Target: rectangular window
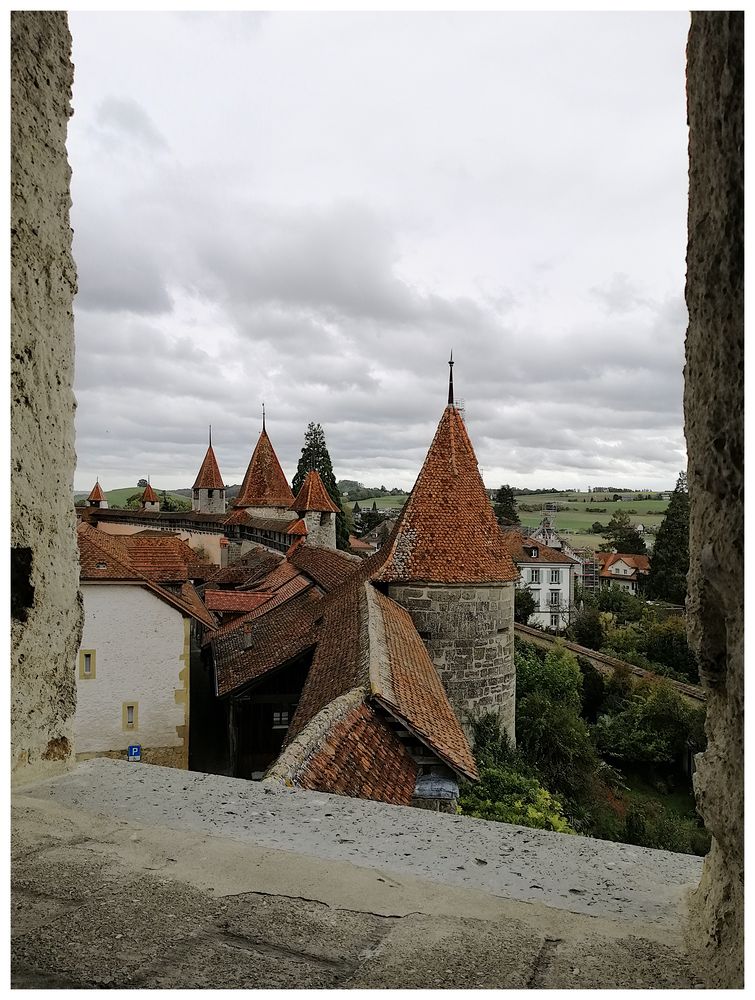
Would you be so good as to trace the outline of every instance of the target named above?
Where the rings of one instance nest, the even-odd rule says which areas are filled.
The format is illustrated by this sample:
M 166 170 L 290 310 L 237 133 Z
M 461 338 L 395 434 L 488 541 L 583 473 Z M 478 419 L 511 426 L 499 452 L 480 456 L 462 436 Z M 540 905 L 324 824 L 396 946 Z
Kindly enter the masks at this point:
M 538 609 L 540 608 L 541 593 L 539 589 L 531 591 L 533 597 L 535 602 L 535 608 Z
M 130 702 L 122 704 L 122 727 L 124 731 L 138 730 L 138 703 L 134 702 Z
M 559 628 L 559 615 L 550 615 L 550 628 Z
M 273 712 L 273 729 L 287 729 L 289 725 L 289 712 L 285 710 Z
M 549 604 L 552 606 L 558 606 L 560 603 L 560 591 L 551 590 L 549 593 Z
M 540 569 L 530 569 L 530 583 L 540 583 Z
M 550 577 L 550 582 L 553 584 L 560 584 L 561 580 L 561 570 L 551 570 Z
M 95 679 L 96 673 L 96 652 L 93 650 L 86 650 L 82 649 L 79 653 L 79 679 L 86 680 Z

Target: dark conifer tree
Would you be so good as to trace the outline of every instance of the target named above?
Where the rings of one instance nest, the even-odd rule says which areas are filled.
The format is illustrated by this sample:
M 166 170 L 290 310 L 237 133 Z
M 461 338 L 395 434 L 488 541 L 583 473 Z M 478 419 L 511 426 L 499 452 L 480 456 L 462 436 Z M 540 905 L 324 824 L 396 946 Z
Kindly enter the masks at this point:
M 658 529 L 650 564 L 647 590 L 651 596 L 678 604 L 684 604 L 687 591 L 687 574 L 689 567 L 689 499 L 686 474 L 682 472 L 679 476 L 667 508 L 664 519 Z
M 519 523 L 519 517 L 513 491 L 509 484 L 505 484 L 500 487 L 495 495 L 495 499 L 493 504 L 495 516 L 500 524 L 515 523 Z
M 347 516 L 343 509 L 340 496 L 326 443 L 323 429 L 319 423 L 310 422 L 305 433 L 304 444 L 292 484 L 292 491 L 297 495 L 309 471 L 314 470 L 318 472 L 333 503 L 340 509 L 336 517 L 336 544 L 338 549 L 349 549 L 349 526 Z
M 603 532 L 608 541 L 605 545 L 601 545 L 601 550 L 608 551 L 615 549 L 618 553 L 646 555 L 647 550 L 644 540 L 627 512 L 619 510 L 614 513 Z

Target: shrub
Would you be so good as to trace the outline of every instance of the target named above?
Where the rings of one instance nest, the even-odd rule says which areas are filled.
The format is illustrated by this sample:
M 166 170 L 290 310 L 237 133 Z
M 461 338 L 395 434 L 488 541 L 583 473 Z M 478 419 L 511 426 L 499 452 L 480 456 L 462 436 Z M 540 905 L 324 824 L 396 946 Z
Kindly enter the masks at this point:
M 565 818 L 562 803 L 534 778 L 528 777 L 509 767 L 486 767 L 480 771 L 480 781 L 476 784 L 465 784 L 461 791 L 459 803 L 463 813 L 478 818 L 521 825 L 541 829 L 565 833 L 574 833 Z
M 591 649 L 599 650 L 603 644 L 605 638 L 603 625 L 600 618 L 600 613 L 596 607 L 585 606 L 576 616 L 570 627 L 570 633 L 576 643 Z
M 582 676 L 576 656 L 558 642 L 542 659 L 537 653 L 521 651 L 515 656 L 517 673 L 517 693 L 520 700 L 534 693 L 542 694 L 552 701 L 562 703 L 578 713 L 581 705 Z

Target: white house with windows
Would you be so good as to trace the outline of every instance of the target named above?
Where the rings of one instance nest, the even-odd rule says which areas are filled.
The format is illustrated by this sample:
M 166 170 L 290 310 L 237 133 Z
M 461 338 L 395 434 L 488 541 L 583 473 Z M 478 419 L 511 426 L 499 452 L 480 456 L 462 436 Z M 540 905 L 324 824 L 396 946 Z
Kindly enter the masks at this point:
M 520 572 L 520 587 L 528 589 L 536 601 L 536 608 L 528 623 L 559 631 L 568 627 L 574 604 L 575 582 L 579 560 L 563 552 L 544 545 L 540 540 L 522 535 L 518 530 L 508 530 L 505 534 L 509 551 L 515 564 Z
M 187 768 L 189 745 L 189 688 L 192 621 L 198 621 L 210 628 L 216 624 L 189 581 L 164 586 L 138 573 L 122 539 L 107 535 L 84 523 L 78 528 L 84 620 L 77 667 L 77 703 L 74 725 L 77 759 L 106 755 L 124 758 L 130 746 L 140 745 L 144 762 Z M 161 548 L 167 551 L 169 539 L 154 539 L 152 558 L 159 562 Z
M 614 585 L 633 594 L 637 594 L 641 588 L 644 579 L 648 576 L 650 567 L 649 559 L 646 555 L 597 552 L 595 557 L 600 566 L 600 586 L 610 586 Z

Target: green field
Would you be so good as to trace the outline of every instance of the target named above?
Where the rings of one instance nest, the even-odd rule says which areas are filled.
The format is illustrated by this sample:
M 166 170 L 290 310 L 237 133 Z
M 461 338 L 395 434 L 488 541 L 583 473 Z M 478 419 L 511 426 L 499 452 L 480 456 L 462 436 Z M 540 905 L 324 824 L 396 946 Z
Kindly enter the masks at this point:
M 342 498 L 342 504 L 344 509 L 353 510 L 354 503 L 358 502 L 361 509 L 368 510 L 372 509 L 373 501 L 377 506 L 378 510 L 389 508 L 402 508 L 408 497 L 407 493 L 393 496 L 378 496 L 356 501 L 352 501 L 346 498 Z
M 144 487 L 133 486 L 106 491 L 105 493 L 109 506 L 115 506 L 124 507 L 128 499 L 136 493 L 142 494 Z M 167 494 L 177 500 L 185 502 L 188 498 L 167 490 Z M 75 492 L 75 499 L 82 497 L 86 498 L 90 494 Z M 161 499 L 163 491 L 154 485 L 153 488 Z

